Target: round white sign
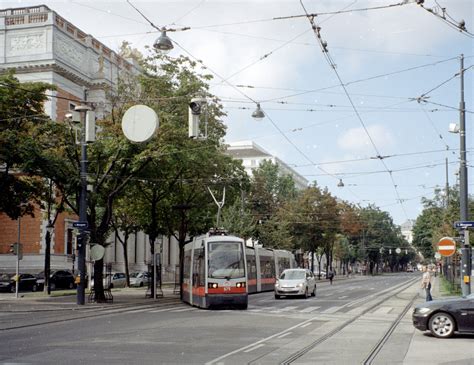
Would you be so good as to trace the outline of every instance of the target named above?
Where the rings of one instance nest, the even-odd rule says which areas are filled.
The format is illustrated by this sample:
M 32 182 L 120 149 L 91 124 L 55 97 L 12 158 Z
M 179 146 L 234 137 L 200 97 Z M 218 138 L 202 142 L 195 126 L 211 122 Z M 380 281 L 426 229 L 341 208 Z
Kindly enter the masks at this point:
M 126 138 L 133 142 L 145 142 L 152 138 L 156 131 L 159 125 L 159 120 L 155 111 L 150 107 L 143 105 L 136 105 L 129 108 L 125 113 L 122 119 L 122 130 Z
M 401 249 L 400 248 L 396 248 L 396 250 L 395 250 L 397 254 L 400 254 L 401 253 Z

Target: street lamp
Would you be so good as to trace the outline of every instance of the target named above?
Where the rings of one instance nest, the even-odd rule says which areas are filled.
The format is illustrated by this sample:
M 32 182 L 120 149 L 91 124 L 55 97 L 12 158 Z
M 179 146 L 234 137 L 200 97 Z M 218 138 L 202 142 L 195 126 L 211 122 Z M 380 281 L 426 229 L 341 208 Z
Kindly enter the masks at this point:
M 265 116 L 264 112 L 263 111 L 260 106 L 260 103 L 257 103 L 257 107 L 256 110 L 252 113 L 252 117 L 257 120 L 260 120 L 264 118 Z
M 45 257 L 44 280 L 44 290 L 48 295 L 51 294 L 50 277 L 50 266 L 51 244 L 51 240 L 54 229 L 52 222 L 49 219 L 46 227 L 45 246 Z
M 337 185 L 339 187 L 344 187 L 344 183 L 343 183 L 342 179 L 340 179 Z
M 174 48 L 174 47 L 171 40 L 166 34 L 166 29 L 162 28 L 161 30 L 161 34 L 157 39 L 153 45 L 155 49 L 159 50 L 161 53 L 166 54 L 171 50 Z
M 78 239 L 78 260 L 79 282 L 77 286 L 77 305 L 85 305 L 85 293 L 86 271 L 86 264 L 85 260 L 87 236 L 86 229 L 88 228 L 87 217 L 87 153 L 86 132 L 86 128 L 82 128 L 81 139 L 81 151 L 80 174 L 81 185 L 79 207 L 79 217 L 80 223 L 79 227 L 80 233 Z M 74 110 L 85 115 L 82 119 L 85 127 L 88 120 L 87 113 L 92 110 L 89 106 L 83 105 L 76 106 Z
M 460 183 L 460 215 L 461 221 L 468 221 L 468 182 L 466 160 L 466 133 L 465 112 L 464 89 L 464 56 L 461 54 L 460 61 L 460 97 L 461 95 L 459 109 L 460 113 L 459 126 L 452 122 L 449 127 L 449 131 L 453 133 L 459 133 L 460 137 L 460 167 L 459 171 Z M 461 263 L 461 287 L 463 296 L 469 295 L 471 291 L 470 285 L 471 267 L 471 251 L 469 239 L 469 230 L 464 226 L 464 243 L 461 249 L 462 254 Z

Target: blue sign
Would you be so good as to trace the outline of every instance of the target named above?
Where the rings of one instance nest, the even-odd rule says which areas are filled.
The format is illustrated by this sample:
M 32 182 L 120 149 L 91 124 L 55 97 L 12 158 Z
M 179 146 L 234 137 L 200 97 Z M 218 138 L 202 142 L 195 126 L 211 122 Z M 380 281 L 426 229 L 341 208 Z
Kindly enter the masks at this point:
M 83 222 L 79 221 L 77 222 L 73 222 L 73 227 L 76 228 L 88 228 L 88 222 Z
M 457 221 L 454 223 L 454 227 L 457 228 L 470 228 L 474 227 L 474 221 Z

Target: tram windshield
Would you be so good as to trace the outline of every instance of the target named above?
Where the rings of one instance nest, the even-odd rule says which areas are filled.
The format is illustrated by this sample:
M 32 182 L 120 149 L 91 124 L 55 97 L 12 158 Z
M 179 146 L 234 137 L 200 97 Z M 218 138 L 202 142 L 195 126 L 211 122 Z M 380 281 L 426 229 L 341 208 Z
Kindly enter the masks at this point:
M 228 279 L 235 278 L 240 278 L 245 276 L 244 256 L 243 251 L 242 244 L 238 242 L 209 242 L 209 269 L 208 274 L 210 278 L 224 278 Z

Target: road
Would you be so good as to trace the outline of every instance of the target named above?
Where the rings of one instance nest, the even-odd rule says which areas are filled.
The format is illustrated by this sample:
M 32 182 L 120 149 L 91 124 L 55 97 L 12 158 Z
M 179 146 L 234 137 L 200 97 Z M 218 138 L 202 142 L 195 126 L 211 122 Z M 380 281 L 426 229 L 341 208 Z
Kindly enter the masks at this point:
M 77 364 L 97 362 L 105 364 L 241 364 L 245 363 L 266 364 L 291 363 L 301 364 L 328 363 L 386 363 L 387 359 L 400 363 L 406 354 L 413 331 L 409 320 L 410 310 L 416 297 L 419 277 L 413 274 L 400 274 L 367 278 L 363 277 L 337 281 L 332 285 L 326 282 L 318 283 L 316 298 L 301 299 L 297 298 L 275 300 L 272 292 L 250 295 L 248 310 L 202 310 L 183 304 L 175 298 L 168 298 L 152 303 L 104 308 L 85 308 L 78 310 L 56 310 L 0 312 L 0 335 L 1 339 L 0 362 Z M 398 319 L 410 332 L 410 336 L 395 332 L 377 352 L 374 358 L 369 357 L 385 334 Z

